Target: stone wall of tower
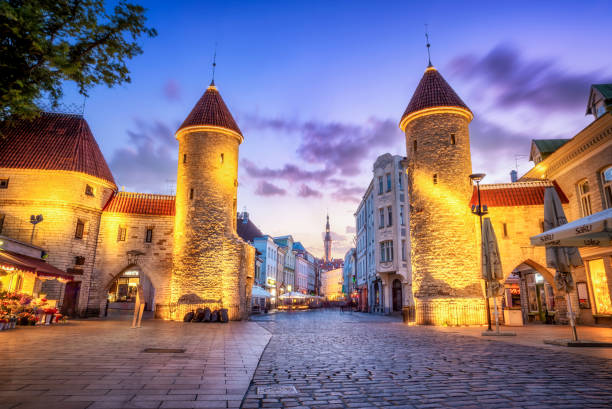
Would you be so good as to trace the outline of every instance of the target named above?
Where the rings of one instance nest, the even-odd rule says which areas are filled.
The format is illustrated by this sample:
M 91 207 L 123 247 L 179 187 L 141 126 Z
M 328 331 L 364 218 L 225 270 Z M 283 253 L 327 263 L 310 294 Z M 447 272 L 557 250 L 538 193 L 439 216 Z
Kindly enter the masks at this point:
M 235 232 L 238 154 L 239 139 L 235 136 L 222 131 L 196 131 L 179 134 L 179 160 L 177 176 L 177 188 L 173 254 L 173 270 L 170 288 L 171 302 L 168 312 L 160 313 L 164 318 L 181 319 L 186 311 L 206 306 L 210 308 L 229 308 L 230 319 L 242 319 L 247 317 L 246 295 L 251 291 L 246 286 L 249 270 L 253 269 L 254 263 L 246 263 L 245 259 L 253 261 L 254 249 L 240 240 Z
M 414 293 L 418 323 L 480 323 L 485 320 L 482 281 L 480 277 L 480 254 L 476 233 L 478 220 L 470 211 L 468 204 L 472 193 L 472 187 L 468 176 L 472 173 L 469 138 L 469 121 L 461 115 L 446 113 L 438 113 L 417 118 L 408 123 L 405 129 L 408 164 L 410 208 L 410 235 Z

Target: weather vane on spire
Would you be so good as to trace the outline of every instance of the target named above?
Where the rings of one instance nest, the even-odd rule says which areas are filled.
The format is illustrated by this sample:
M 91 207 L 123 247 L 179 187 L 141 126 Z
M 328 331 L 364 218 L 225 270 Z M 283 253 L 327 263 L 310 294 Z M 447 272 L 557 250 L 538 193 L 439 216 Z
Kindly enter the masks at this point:
M 212 72 L 212 78 L 211 85 L 215 85 L 214 83 L 216 64 L 216 59 L 217 43 L 215 43 L 214 56 L 213 55 Z
M 428 30 L 428 24 L 425 24 L 425 30 L 426 44 L 428 55 L 428 67 L 432 67 L 430 51 L 430 47 L 431 45 L 429 41 Z

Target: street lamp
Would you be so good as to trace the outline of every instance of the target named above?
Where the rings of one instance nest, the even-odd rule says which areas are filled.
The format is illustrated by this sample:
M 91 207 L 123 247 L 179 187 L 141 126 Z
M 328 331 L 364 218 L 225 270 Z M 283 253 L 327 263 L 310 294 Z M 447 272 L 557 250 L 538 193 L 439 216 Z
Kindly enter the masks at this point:
M 482 216 L 487 214 L 488 212 L 487 206 L 481 203 L 480 183 L 484 178 L 487 175 L 483 173 L 476 173 L 469 176 L 471 181 L 476 183 L 477 189 L 478 205 L 472 205 L 471 209 L 472 213 L 479 216 L 480 228 L 481 236 L 482 234 Z M 488 331 L 492 331 L 491 322 L 490 310 L 490 306 L 488 294 L 487 282 L 485 280 L 485 289 L 486 311 L 487 319 Z

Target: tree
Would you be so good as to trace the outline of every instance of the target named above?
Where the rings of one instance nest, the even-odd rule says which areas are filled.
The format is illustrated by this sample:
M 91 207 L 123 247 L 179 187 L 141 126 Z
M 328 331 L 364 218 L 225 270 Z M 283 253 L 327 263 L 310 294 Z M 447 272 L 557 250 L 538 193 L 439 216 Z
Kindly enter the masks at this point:
M 38 114 L 37 100 L 47 96 L 54 107 L 63 95 L 62 86 L 65 81 L 72 81 L 76 83 L 81 94 L 85 96 L 94 85 L 105 84 L 110 87 L 131 81 L 126 61 L 142 53 L 142 49 L 136 41 L 142 36 L 153 37 L 157 35 L 155 29 L 146 27 L 145 8 L 120 0 L 110 15 L 105 8 L 103 0 L 0 0 L 0 121 L 4 122 L 16 118 L 32 118 Z

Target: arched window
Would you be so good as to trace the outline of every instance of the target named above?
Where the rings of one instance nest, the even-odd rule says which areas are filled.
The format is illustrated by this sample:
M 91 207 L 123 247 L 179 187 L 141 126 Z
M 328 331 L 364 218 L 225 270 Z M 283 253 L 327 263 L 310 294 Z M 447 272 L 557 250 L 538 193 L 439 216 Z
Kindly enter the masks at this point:
M 581 211 L 581 216 L 584 217 L 591 215 L 592 213 L 591 199 L 590 188 L 588 180 L 584 180 L 578 184 L 578 191 L 580 203 Z
M 603 196 L 603 200 L 605 208 L 612 208 L 612 166 L 608 166 L 608 167 L 604 169 L 601 173 L 602 190 Z

